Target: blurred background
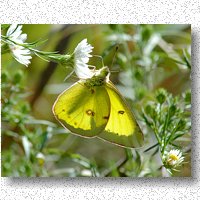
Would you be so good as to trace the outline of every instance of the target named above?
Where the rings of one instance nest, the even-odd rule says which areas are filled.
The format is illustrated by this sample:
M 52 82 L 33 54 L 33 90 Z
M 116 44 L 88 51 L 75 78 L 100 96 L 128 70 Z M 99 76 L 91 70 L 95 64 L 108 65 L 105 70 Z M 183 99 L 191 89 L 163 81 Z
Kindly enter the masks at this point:
M 149 101 L 154 101 L 155 91 L 160 88 L 164 88 L 175 97 L 190 90 L 191 25 L 133 25 L 129 24 L 123 25 L 87 25 L 23 25 L 23 32 L 28 34 L 27 42 L 32 42 L 39 39 L 47 40 L 38 47 L 41 51 L 56 51 L 62 54 L 72 53 L 79 42 L 85 38 L 94 47 L 92 55 L 101 55 L 105 65 L 111 69 L 111 80 L 127 100 L 141 127 L 145 137 L 145 146 L 139 149 L 125 149 L 98 139 L 87 139 L 73 135 L 68 131 L 63 129 L 53 116 L 52 107 L 58 95 L 78 80 L 74 74 L 65 81 L 65 77 L 71 72 L 72 68 L 65 68 L 52 62 L 47 62 L 38 57 L 33 56 L 31 63 L 27 68 L 15 61 L 9 53 L 2 55 L 2 69 L 1 73 L 2 87 L 2 176 L 21 177 L 34 176 L 41 176 L 48 177 L 52 176 L 61 177 L 92 176 L 103 177 L 107 176 L 150 177 L 166 176 L 161 167 L 162 162 L 158 151 L 144 151 L 156 143 L 155 137 L 153 132 L 144 122 L 142 118 L 142 110 Z M 191 176 L 190 155 L 191 136 L 189 132 L 176 141 L 186 150 L 185 163 L 181 169 L 172 176 Z M 102 68 L 101 58 L 93 57 L 88 64 Z

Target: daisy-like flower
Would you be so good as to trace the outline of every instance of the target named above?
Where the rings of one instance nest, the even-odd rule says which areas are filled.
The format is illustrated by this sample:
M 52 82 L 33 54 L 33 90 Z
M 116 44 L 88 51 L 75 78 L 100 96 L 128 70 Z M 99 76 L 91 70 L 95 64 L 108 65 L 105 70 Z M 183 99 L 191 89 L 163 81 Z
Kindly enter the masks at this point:
M 31 54 L 30 50 L 22 46 L 18 45 L 19 44 L 23 45 L 23 44 L 27 38 L 27 34 L 22 34 L 22 25 L 18 25 L 14 24 L 9 27 L 9 28 L 6 35 L 10 40 L 9 47 L 12 53 L 14 58 L 20 63 L 26 66 L 28 66 L 29 63 L 30 65 L 30 59 L 33 58 L 29 55 Z M 15 44 L 16 43 L 18 44 Z
M 177 150 L 170 150 L 169 152 L 165 152 L 164 155 L 163 161 L 166 167 L 169 168 L 174 169 L 179 166 L 181 165 L 184 160 L 184 156 L 183 158 L 182 153 L 181 151 L 176 149 Z
M 43 166 L 45 161 L 45 156 L 41 153 L 39 152 L 36 156 L 37 159 L 40 166 Z
M 84 39 L 78 44 L 73 53 L 74 63 L 74 70 L 76 74 L 79 78 L 84 79 L 91 78 L 94 74 L 94 72 L 93 71 L 89 69 L 88 65 L 89 57 L 93 57 L 89 54 L 92 52 L 93 47 L 89 44 L 87 43 L 87 39 Z

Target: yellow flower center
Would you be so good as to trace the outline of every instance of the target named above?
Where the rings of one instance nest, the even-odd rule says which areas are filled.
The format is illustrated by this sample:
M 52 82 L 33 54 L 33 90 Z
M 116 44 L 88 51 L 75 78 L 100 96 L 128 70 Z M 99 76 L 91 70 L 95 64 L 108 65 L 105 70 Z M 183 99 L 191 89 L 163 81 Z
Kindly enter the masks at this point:
M 170 160 L 178 160 L 179 158 L 177 155 L 173 154 L 172 153 L 169 157 Z

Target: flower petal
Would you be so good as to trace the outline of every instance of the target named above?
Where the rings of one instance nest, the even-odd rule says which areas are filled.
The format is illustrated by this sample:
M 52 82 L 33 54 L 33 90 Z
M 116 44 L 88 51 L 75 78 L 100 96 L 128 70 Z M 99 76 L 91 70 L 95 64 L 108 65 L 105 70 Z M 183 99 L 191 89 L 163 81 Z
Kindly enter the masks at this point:
M 82 62 L 78 62 L 76 63 L 75 72 L 76 74 L 79 78 L 84 79 L 91 78 L 94 74 L 94 72 L 88 68 L 88 65 Z
M 94 74 L 95 73 L 91 70 L 89 68 L 87 64 L 89 61 L 89 57 L 91 57 L 93 56 L 89 54 L 92 52 L 93 47 L 89 44 L 87 43 L 87 39 L 83 39 L 77 46 L 74 51 L 74 62 L 75 66 L 74 67 L 76 75 L 80 78 L 86 79 L 87 78 L 91 78 Z
M 22 46 L 19 46 L 22 45 L 24 45 L 23 44 L 27 38 L 27 34 L 22 34 L 22 25 L 12 24 L 9 28 L 6 35 L 13 41 L 9 45 L 10 49 L 12 52 L 14 58 L 20 63 L 27 66 L 29 63 L 30 65 L 30 60 L 32 57 L 30 56 L 31 52 L 30 50 Z M 14 43 L 19 43 L 21 45 L 18 45 Z

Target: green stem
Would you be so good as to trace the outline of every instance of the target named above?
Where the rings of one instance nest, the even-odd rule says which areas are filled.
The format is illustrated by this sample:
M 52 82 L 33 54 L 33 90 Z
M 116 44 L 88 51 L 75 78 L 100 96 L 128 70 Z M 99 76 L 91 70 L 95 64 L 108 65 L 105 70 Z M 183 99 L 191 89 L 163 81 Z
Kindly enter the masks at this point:
M 166 147 L 166 143 L 167 145 L 166 140 L 166 128 L 168 124 L 169 118 L 169 109 L 168 107 L 167 116 L 165 120 L 164 126 L 162 134 L 162 142 L 163 140 L 161 148 L 161 151 L 163 154 Z
M 160 102 L 159 107 L 159 122 L 161 125 L 161 110 L 162 104 Z
M 9 43 L 10 42 L 16 45 L 21 46 L 28 49 L 34 53 L 36 52 L 37 53 L 44 56 L 49 55 L 53 56 L 54 55 L 61 55 L 56 53 L 58 52 L 46 52 L 35 49 L 29 46 L 31 45 L 28 43 L 24 43 L 22 44 L 12 40 L 9 38 L 2 35 L 2 37 L 1 35 L 2 39 L 5 43 Z
M 56 52 L 46 52 L 35 49 L 29 46 L 31 45 L 27 43 L 24 43 L 22 44 L 12 40 L 8 37 L 1 35 L 2 39 L 6 44 L 6 45 L 10 43 L 15 44 L 15 45 L 23 47 L 29 50 L 37 56 L 41 58 L 46 60 L 47 61 L 52 61 L 57 63 L 61 63 L 60 62 L 61 57 L 65 57 L 63 55 L 59 54 Z M 65 56 L 67 56 L 66 54 Z
M 154 123 L 154 127 L 152 127 L 154 131 L 156 138 L 160 146 L 162 146 L 162 142 L 159 137 L 158 131 Z
M 166 146 L 170 141 L 170 140 L 176 131 L 177 129 L 178 123 L 175 128 L 173 130 L 171 134 L 166 142 Z

